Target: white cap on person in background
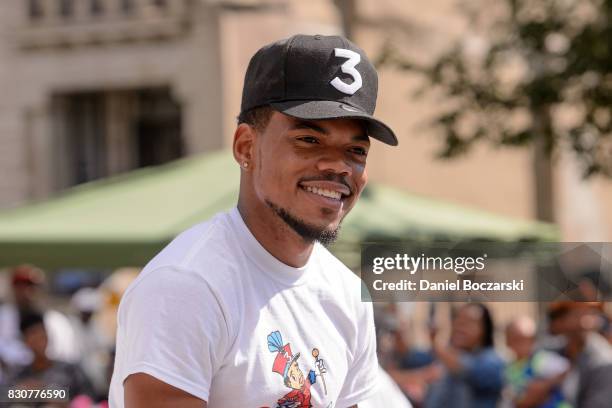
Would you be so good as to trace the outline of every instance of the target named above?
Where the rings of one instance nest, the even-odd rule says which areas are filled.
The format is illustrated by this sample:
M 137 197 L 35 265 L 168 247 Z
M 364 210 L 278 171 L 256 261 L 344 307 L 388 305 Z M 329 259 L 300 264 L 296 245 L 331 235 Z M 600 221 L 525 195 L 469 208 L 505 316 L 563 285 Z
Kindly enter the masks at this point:
M 78 290 L 73 296 L 71 300 L 72 306 L 77 310 L 81 312 L 95 312 L 101 307 L 102 303 L 102 298 L 100 292 L 96 289 L 90 287 L 86 287 Z

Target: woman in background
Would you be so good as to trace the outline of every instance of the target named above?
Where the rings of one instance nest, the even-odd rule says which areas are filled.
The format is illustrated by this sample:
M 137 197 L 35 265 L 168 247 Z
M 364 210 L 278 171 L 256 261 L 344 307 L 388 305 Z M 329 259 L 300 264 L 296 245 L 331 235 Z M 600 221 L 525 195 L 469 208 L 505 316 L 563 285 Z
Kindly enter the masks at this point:
M 425 408 L 440 408 L 444 407 L 465 408 L 495 408 L 500 397 L 503 385 L 503 378 L 504 362 L 494 349 L 493 339 L 494 325 L 489 310 L 483 304 L 477 303 L 461 305 L 454 314 L 451 329 L 450 344 L 442 344 L 439 340 L 435 328 L 431 328 L 431 337 L 432 349 L 443 370 L 441 378 L 430 385 L 424 404 Z

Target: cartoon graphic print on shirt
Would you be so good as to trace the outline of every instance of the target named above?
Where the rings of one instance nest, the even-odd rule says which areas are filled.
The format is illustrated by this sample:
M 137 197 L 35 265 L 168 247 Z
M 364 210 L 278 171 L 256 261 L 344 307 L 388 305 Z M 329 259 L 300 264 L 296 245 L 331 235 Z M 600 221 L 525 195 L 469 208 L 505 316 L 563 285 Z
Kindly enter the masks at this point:
M 289 343 L 284 344 L 280 331 L 274 331 L 267 336 L 269 351 L 276 354 L 271 371 L 281 374 L 284 384 L 291 390 L 277 401 L 276 408 L 312 408 L 310 386 L 316 382 L 316 378 L 320 377 L 323 387 L 325 395 L 327 395 L 327 389 L 324 375 L 327 370 L 325 362 L 319 355 L 319 351 L 316 347 L 312 351 L 312 355 L 315 360 L 315 364 L 318 374 L 314 370 L 310 370 L 305 378 L 303 373 L 298 364 L 300 353 L 293 354 Z

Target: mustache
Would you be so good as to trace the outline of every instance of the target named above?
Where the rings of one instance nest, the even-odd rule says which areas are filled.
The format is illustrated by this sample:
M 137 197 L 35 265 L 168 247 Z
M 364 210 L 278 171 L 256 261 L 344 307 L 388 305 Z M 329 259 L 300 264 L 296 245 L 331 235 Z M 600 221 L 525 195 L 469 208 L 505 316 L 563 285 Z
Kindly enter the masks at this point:
M 325 173 L 320 175 L 314 176 L 310 176 L 299 179 L 299 183 L 303 182 L 314 181 L 329 181 L 338 183 L 342 184 L 347 187 L 352 194 L 354 193 L 355 189 L 348 178 L 334 173 Z

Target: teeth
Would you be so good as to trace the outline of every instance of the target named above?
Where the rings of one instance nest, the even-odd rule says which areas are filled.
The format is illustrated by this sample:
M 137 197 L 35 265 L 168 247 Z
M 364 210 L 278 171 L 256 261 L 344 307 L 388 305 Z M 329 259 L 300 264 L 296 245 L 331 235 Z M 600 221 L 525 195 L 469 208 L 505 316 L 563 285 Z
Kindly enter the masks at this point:
M 305 190 L 325 197 L 334 199 L 339 200 L 341 199 L 341 193 L 335 191 L 323 189 L 307 186 Z

